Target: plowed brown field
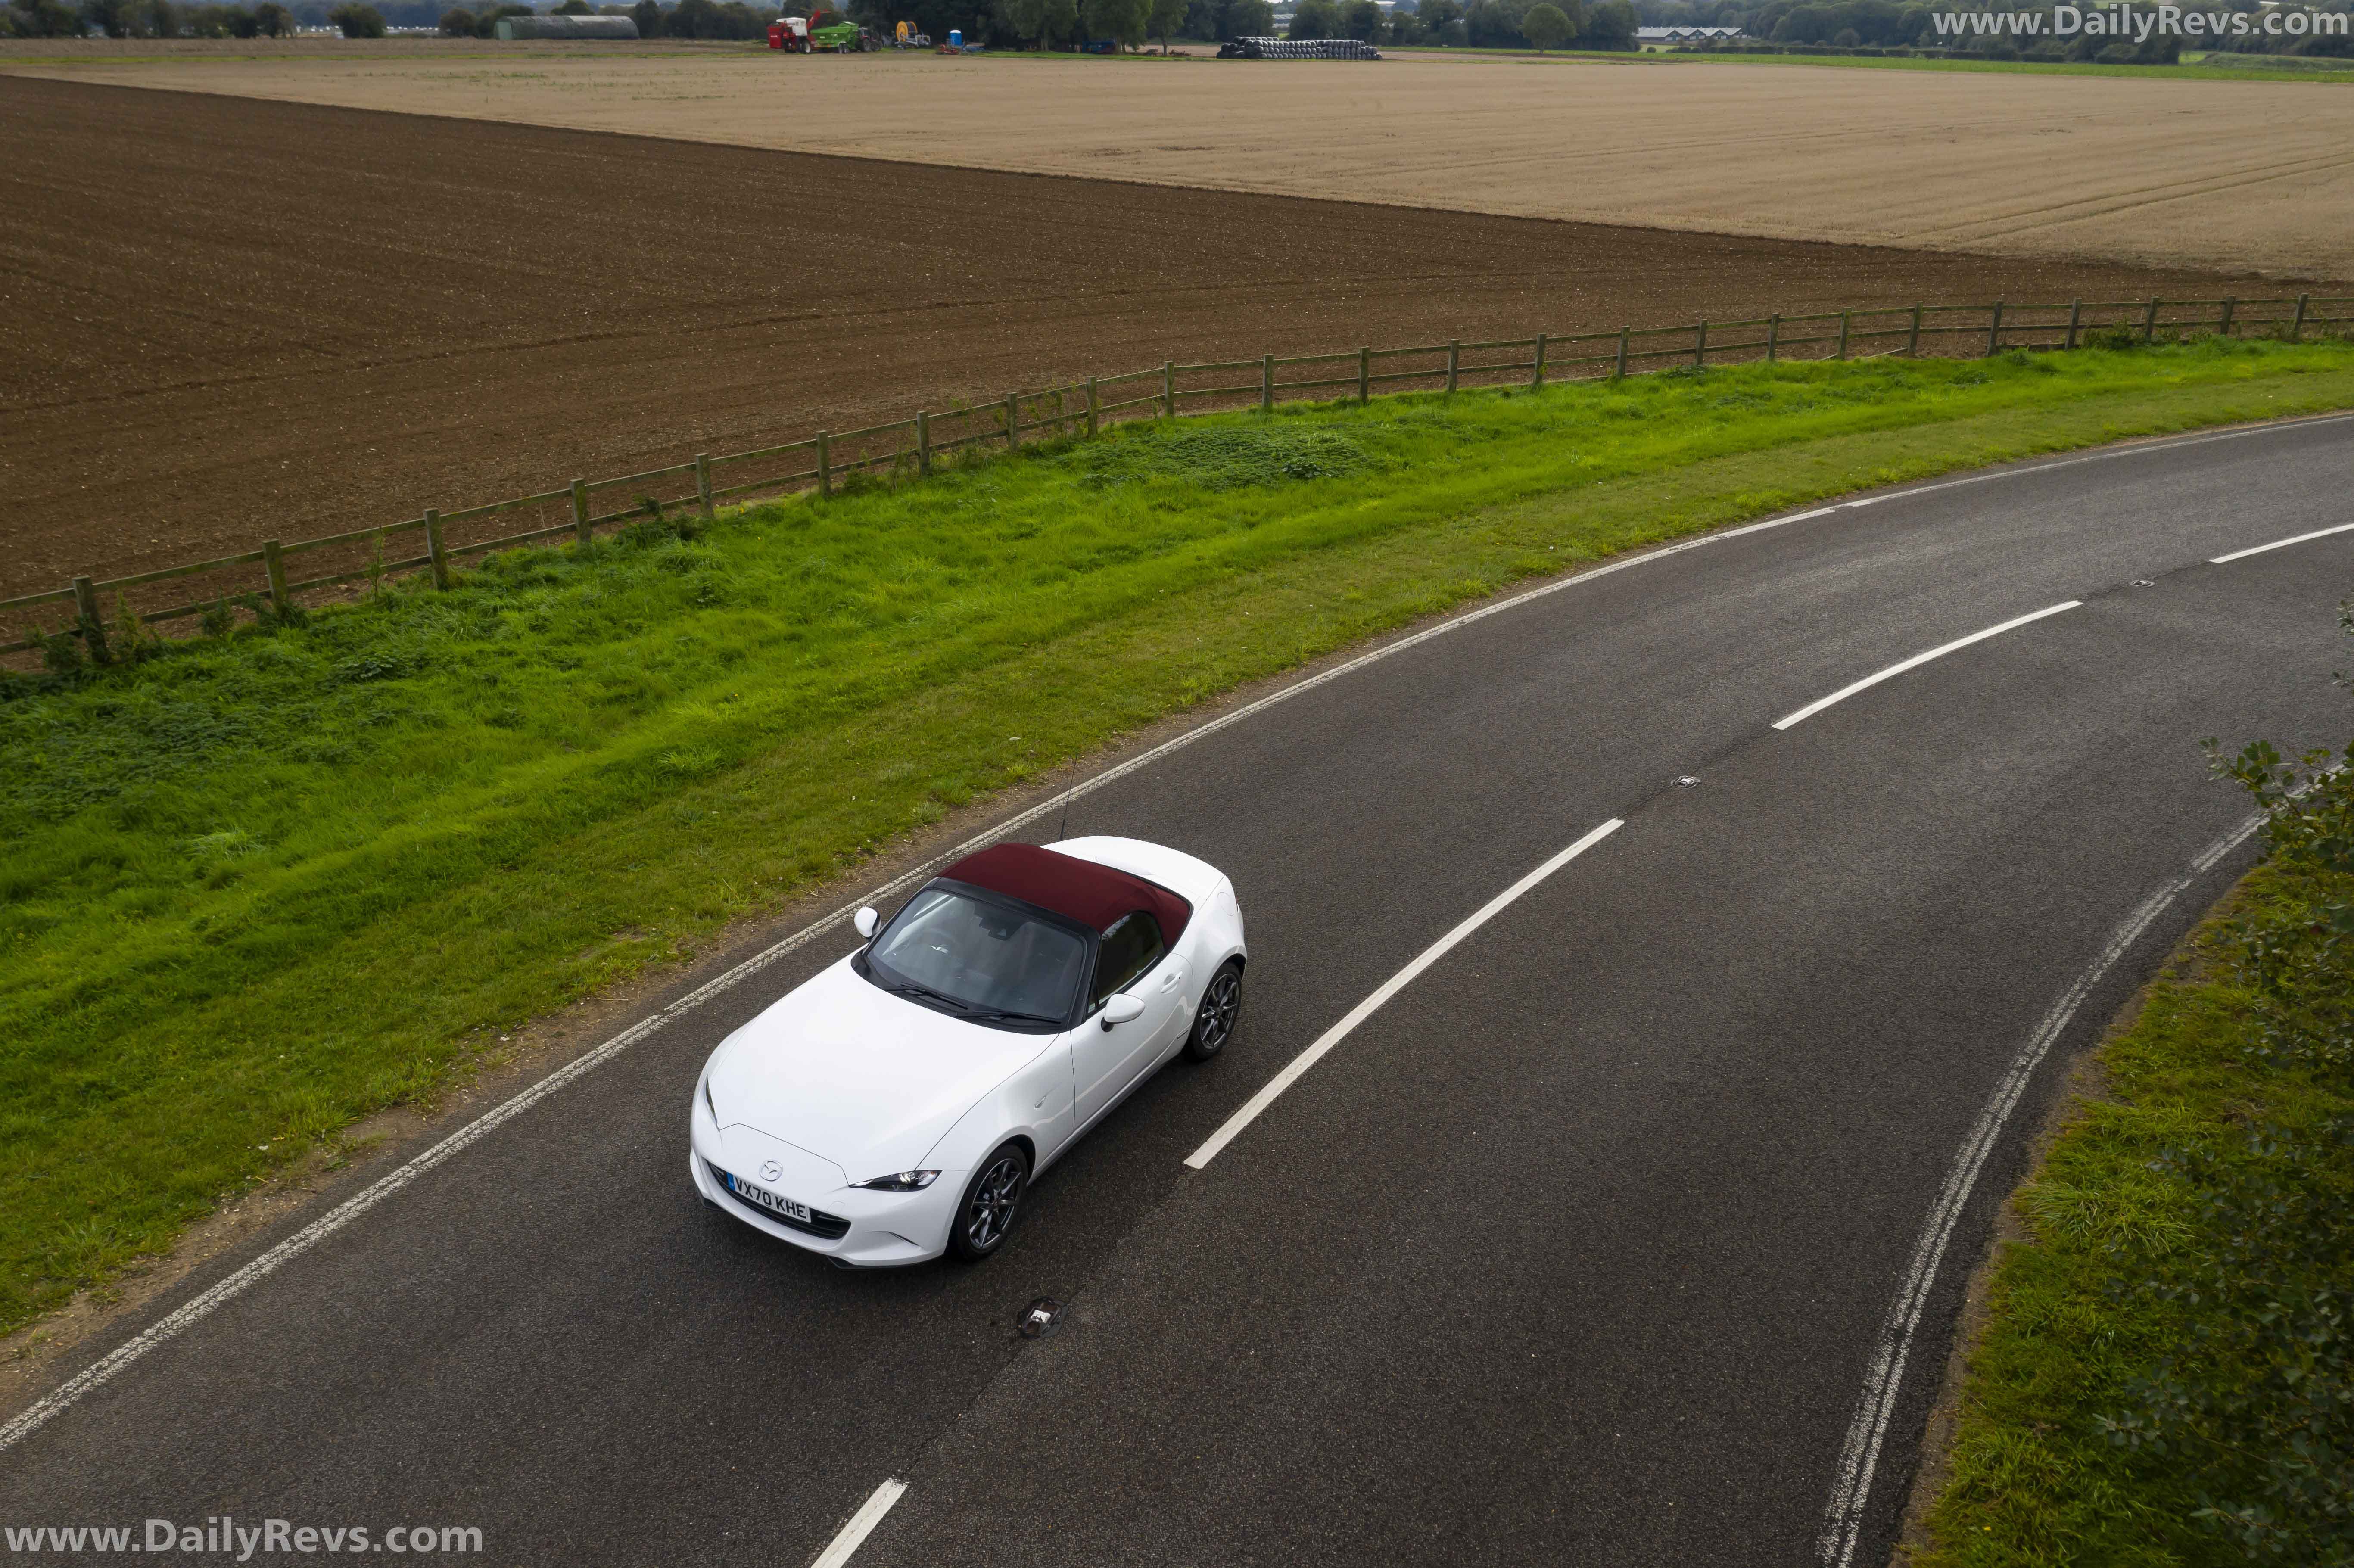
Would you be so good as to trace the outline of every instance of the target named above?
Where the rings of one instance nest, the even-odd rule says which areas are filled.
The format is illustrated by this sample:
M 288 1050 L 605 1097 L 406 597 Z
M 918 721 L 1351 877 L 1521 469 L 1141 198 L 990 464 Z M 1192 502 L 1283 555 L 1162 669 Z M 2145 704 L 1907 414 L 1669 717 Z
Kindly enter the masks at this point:
M 766 442 L 1077 375 L 1214 358 L 1907 302 L 2278 292 L 2282 285 L 2188 272 L 1649 230 L 881 163 L 649 139 L 0 76 L 0 596 L 48 589 L 77 569 L 108 575 L 354 527 Z
M 1723 233 L 2297 274 L 2354 272 L 2354 88 L 2344 84 L 1827 67 L 1800 63 L 1415 52 L 1376 63 L 1085 58 L 1055 55 L 783 57 L 757 47 L 495 46 L 413 40 L 325 54 L 316 45 L 147 45 L 126 59 L 50 44 L 0 51 L 0 69 L 59 69 L 80 79 L 651 135 L 782 150 Z

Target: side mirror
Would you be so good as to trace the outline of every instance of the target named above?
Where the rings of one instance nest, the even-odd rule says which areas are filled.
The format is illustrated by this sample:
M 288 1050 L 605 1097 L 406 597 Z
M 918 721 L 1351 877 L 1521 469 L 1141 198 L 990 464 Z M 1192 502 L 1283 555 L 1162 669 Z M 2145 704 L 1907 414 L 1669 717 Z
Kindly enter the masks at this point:
M 1134 1021 L 1144 1013 L 1144 1003 L 1140 999 L 1129 993 L 1115 993 L 1106 1003 L 1101 1015 L 1103 1028 L 1108 1030 L 1117 1025 Z
M 854 916 L 853 924 L 855 930 L 862 938 L 872 938 L 879 925 L 879 916 L 876 910 L 869 906 L 858 909 Z

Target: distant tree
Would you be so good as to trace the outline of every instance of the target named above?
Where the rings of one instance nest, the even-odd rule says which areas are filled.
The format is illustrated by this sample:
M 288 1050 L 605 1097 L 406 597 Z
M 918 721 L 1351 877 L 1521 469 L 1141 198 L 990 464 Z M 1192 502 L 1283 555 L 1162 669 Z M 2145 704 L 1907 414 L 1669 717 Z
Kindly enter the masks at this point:
M 1070 37 L 1076 25 L 1078 11 L 1077 0 L 998 0 L 999 15 L 1010 33 L 1022 41 L 1044 48 Z
M 1434 44 L 1461 43 L 1465 40 L 1459 36 L 1464 6 L 1458 0 L 1422 0 L 1416 15 L 1426 39 Z M 1455 36 L 1449 34 L 1449 27 L 1455 28 Z
M 1297 0 L 1286 37 L 1295 39 L 1321 39 L 1334 37 L 1339 32 L 1341 19 L 1333 0 Z
M 563 0 L 563 3 L 556 6 L 551 14 L 571 16 L 587 16 L 595 14 L 594 9 L 584 0 Z
M 85 0 L 80 8 L 80 17 L 86 27 L 96 29 L 110 38 L 122 38 L 129 36 L 131 23 L 127 0 Z
M 1569 18 L 1558 6 L 1549 3 L 1541 3 L 1532 6 L 1522 18 L 1521 26 L 1523 35 L 1539 52 L 1560 48 L 1575 35 Z
M 1627 0 L 1606 0 L 1589 13 L 1578 40 L 1582 48 L 1599 50 L 1627 50 L 1634 48 L 1638 20 L 1633 5 Z
M 386 35 L 386 24 L 382 16 L 372 6 L 349 0 L 330 12 L 327 19 L 347 39 L 381 38 Z
M 1158 40 L 1165 52 L 1171 38 L 1182 30 L 1187 13 L 1187 0 L 1150 0 L 1144 34 Z
M 1526 41 L 1520 26 L 1526 5 L 1525 0 L 1471 0 L 1464 17 L 1469 41 L 1477 48 L 1515 48 Z
M 452 7 L 443 13 L 439 24 L 440 36 L 453 37 L 471 37 L 476 36 L 477 19 L 472 12 L 461 7 Z
M 1132 47 L 1142 42 L 1150 16 L 1151 0 L 1081 0 L 1081 12 L 1087 38 L 1110 40 L 1123 47 Z
M 1383 36 L 1384 21 L 1380 6 L 1373 0 L 1338 0 L 1339 22 L 1336 36 L 1368 43 L 1377 43 Z
M 637 0 L 629 12 L 636 23 L 642 38 L 652 38 L 659 36 L 662 25 L 662 9 L 657 0 Z
M 183 22 L 176 6 L 168 0 L 143 0 L 138 8 L 138 30 L 145 36 L 161 38 L 176 37 Z
M 1275 29 L 1272 5 L 1266 0 L 1228 0 L 1222 12 L 1219 36 L 1223 38 L 1273 36 Z
M 1219 37 L 1222 7 L 1218 0 L 1187 0 L 1185 18 L 1179 36 L 1189 40 L 1214 41 Z
M 39 37 L 79 37 L 86 31 L 82 16 L 56 0 L 14 0 L 6 13 L 7 31 L 15 36 Z
M 293 36 L 297 30 L 297 24 L 291 11 L 276 0 L 263 0 L 253 10 L 258 35 L 275 38 Z

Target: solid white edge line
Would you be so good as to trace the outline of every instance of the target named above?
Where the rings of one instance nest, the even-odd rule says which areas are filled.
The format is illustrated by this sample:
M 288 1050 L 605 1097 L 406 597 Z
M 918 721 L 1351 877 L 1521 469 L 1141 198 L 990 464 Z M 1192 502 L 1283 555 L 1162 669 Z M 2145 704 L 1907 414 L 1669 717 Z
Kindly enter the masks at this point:
M 1785 730 L 1854 694 L 1938 658 L 2035 621 L 2080 606 L 2084 601 L 2070 600 L 2000 623 L 1913 656 L 1846 686 L 1773 723 L 1773 729 Z
M 1233 1139 L 1354 1029 L 1456 946 L 1555 872 L 1624 825 L 1623 820 L 1614 818 L 1596 828 L 1511 885 L 1454 927 L 1363 1001 L 1292 1060 L 1184 1160 L 1188 1167 L 1202 1170 Z
M 2222 565 L 2257 555 L 2320 538 L 2354 530 L 2353 522 L 2279 540 L 2211 558 L 2209 564 Z
M 811 1563 L 810 1568 L 844 1568 L 855 1552 L 907 1489 L 907 1483 L 895 1477 L 884 1481 L 843 1526 L 830 1544 Z
M 1060 808 L 1224 728 L 1411 647 L 1595 579 L 1702 547 L 1826 515 L 1854 503 L 1833 503 L 1806 511 L 1705 534 L 1548 583 L 1392 642 L 1240 707 L 1042 801 L 790 935 L 613 1037 L 425 1150 L 90 1365 L 0 1427 L 2 1453 L 82 1396 L 103 1384 L 149 1351 L 180 1333 L 260 1279 L 472 1142 L 670 1022 L 749 978 L 846 921 L 861 902 L 885 900 L 948 861 L 986 846 Z M 2254 425 L 2238 429 L 2144 442 L 1924 484 L 1870 499 L 1894 500 L 2079 465 L 2353 419 L 2354 414 L 2330 414 Z
M 882 903 L 928 877 L 938 866 L 993 843 L 1062 809 L 1066 800 L 1085 797 L 1217 732 L 1384 659 L 1455 630 L 1591 580 L 1706 546 L 1828 514 L 1839 508 L 1828 506 L 1701 535 L 1543 585 L 1405 637 L 1251 702 L 1068 788 L 949 849 L 752 956 L 490 1110 L 281 1242 L 105 1356 L 0 1426 L 1 1453 L 161 1344 L 175 1337 L 259 1281 L 475 1141 L 647 1036 L 843 924 L 863 903 Z
M 1848 1433 L 1817 1549 L 1821 1568 L 1851 1568 L 1879 1457 L 1893 1416 L 1902 1376 L 1942 1260 L 1983 1167 L 2038 1066 L 2092 991 L 2173 901 L 2261 827 L 2264 818 L 2251 818 L 2193 858 L 2191 874 L 2168 881 L 2134 910 L 2035 1029 L 1998 1084 L 1959 1150 L 1910 1256 L 1907 1270 L 1869 1361 L 1863 1388 Z

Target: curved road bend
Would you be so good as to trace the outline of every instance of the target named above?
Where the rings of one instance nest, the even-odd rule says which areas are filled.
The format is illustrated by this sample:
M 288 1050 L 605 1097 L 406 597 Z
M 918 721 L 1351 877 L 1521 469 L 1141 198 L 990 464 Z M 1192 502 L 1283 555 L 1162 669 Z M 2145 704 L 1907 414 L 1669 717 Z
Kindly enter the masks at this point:
M 2030 1038 L 2155 891 L 2182 888 L 2084 994 L 2054 1057 L 2086 1043 L 2251 852 L 2190 863 L 2244 819 L 2241 799 L 2207 777 L 2197 740 L 2268 736 L 2287 748 L 2343 740 L 2333 612 L 2354 571 L 2354 532 L 2210 566 L 2210 558 L 2344 523 L 2354 419 L 2135 448 L 1829 510 L 1576 582 L 1328 681 L 1080 798 L 1069 829 L 1161 838 L 1229 868 L 1243 890 L 1255 947 L 1245 1031 L 1219 1063 L 1167 1069 L 1041 1184 L 1013 1245 L 987 1266 L 845 1275 L 705 1212 L 683 1179 L 684 1101 L 702 1055 L 723 1033 L 849 947 L 839 929 L 692 1011 L 434 1169 L 23 1436 L 0 1464 L 0 1520 L 102 1524 L 164 1519 L 478 1524 L 495 1562 L 811 1563 L 888 1477 L 907 1486 L 848 1559 L 862 1568 L 943 1563 L 1792 1563 L 1884 1560 L 1966 1275 L 2056 1075 L 2047 1061 L 1994 1142 L 1927 1285 L 1858 1507 L 1826 1529 L 1896 1304 L 1961 1150 Z M 1364 1020 L 1197 1170 L 1186 1159 L 1314 1040 L 1487 902 L 1610 820 L 1624 825 L 1522 893 Z M 1774 722 L 1924 652 L 2069 600 L 2071 607 L 1914 665 L 1777 730 Z M 1013 1317 L 1039 1295 L 1072 1304 L 1053 1337 L 1020 1341 Z

